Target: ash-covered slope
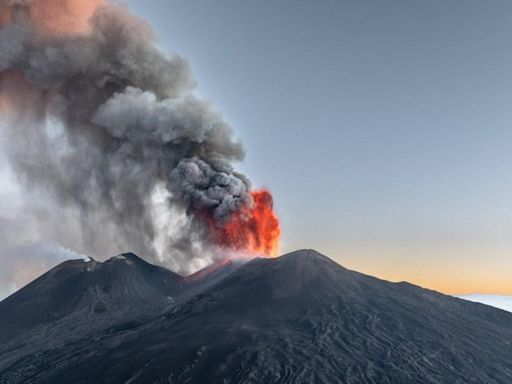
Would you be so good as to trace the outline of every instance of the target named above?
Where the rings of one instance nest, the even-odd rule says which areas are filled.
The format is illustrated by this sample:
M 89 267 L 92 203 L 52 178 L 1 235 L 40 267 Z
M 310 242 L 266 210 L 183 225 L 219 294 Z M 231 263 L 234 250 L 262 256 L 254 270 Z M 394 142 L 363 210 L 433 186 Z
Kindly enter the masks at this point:
M 23 335 L 11 340 L 8 347 L 0 344 L 0 383 L 350 383 L 512 383 L 512 314 L 483 305 L 464 301 L 404 283 L 394 284 L 347 270 L 314 251 L 304 250 L 285 255 L 277 259 L 255 259 L 245 264 L 217 269 L 213 275 L 199 275 L 192 279 L 178 279 L 169 291 L 172 299 L 164 305 L 132 304 L 141 310 L 130 320 L 117 320 L 107 327 L 95 328 L 94 337 L 76 337 L 73 328 L 61 322 L 62 341 L 57 345 L 34 342 L 29 348 Z M 17 296 L 26 298 L 24 302 L 39 306 L 39 300 L 25 291 L 29 286 L 10 299 L 11 310 Z M 49 329 L 39 327 L 40 340 L 47 340 Z M 4 337 L 5 319 L 0 320 L 0 337 Z M 16 349 L 16 358 L 9 357 L 12 349 Z M 0 306 L 0 314 L 6 309 L 4 301 Z M 114 290 L 130 290 L 119 285 Z
M 64 262 L 49 271 L 0 303 L 0 351 L 9 350 L 8 355 L 0 356 L 0 370 L 17 357 L 44 347 L 50 347 L 85 337 L 119 322 L 143 317 L 169 305 L 173 294 L 179 291 L 182 281 L 182 277 L 163 268 L 152 265 L 132 254 L 128 253 L 111 258 L 103 263 L 93 260 L 73 260 Z

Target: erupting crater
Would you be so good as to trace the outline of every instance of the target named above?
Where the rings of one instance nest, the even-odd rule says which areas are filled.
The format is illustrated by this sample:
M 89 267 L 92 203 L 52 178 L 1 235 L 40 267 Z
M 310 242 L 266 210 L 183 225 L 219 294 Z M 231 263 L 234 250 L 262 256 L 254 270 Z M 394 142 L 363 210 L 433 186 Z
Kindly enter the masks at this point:
M 210 227 L 214 242 L 219 246 L 259 256 L 272 257 L 276 257 L 279 252 L 279 242 L 281 231 L 279 219 L 273 208 L 273 199 L 271 193 L 265 189 L 251 191 L 253 202 L 252 206 L 247 206 L 239 211 L 232 214 L 228 220 L 220 224 L 210 221 Z

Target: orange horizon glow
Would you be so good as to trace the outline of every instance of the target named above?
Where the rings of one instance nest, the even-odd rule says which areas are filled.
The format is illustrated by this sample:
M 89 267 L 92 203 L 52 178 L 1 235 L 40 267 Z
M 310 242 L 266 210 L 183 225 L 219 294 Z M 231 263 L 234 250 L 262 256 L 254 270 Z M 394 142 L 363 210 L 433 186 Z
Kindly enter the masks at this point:
M 392 244 L 363 245 L 339 246 L 317 249 L 341 265 L 352 270 L 392 282 L 406 281 L 415 285 L 450 295 L 487 294 L 512 296 L 512 258 L 506 245 L 500 246 L 494 246 L 490 244 L 477 244 L 469 243 L 460 245 L 455 241 L 449 244 L 433 244 L 417 246 Z
M 374 275 L 379 278 L 393 282 L 398 282 L 405 281 L 423 288 L 434 290 L 445 294 L 452 295 L 485 294 L 489 294 L 509 296 L 512 295 L 512 289 L 511 284 L 505 281 L 496 281 L 494 276 L 488 276 L 478 279 L 474 276 L 464 275 L 453 276 L 448 272 L 440 274 L 441 273 L 429 270 L 419 273 L 409 273 L 406 271 L 401 272 L 384 270 L 379 273 L 378 271 L 372 272 L 366 270 L 366 273 Z

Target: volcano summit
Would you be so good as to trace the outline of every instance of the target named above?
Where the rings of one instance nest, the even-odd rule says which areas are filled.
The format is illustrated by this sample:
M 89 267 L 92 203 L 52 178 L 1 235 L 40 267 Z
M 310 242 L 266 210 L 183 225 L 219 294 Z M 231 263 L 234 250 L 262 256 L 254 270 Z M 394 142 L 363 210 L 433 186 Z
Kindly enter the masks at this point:
M 480 304 L 469 302 L 405 283 L 391 283 L 346 269 L 313 250 L 301 250 L 273 259 L 254 259 L 244 263 L 226 262 L 187 278 L 150 264 L 132 254 L 119 255 L 104 262 L 75 260 L 64 262 L 0 303 L 0 383 L 25 383 L 398 383 L 512 383 L 512 314 Z

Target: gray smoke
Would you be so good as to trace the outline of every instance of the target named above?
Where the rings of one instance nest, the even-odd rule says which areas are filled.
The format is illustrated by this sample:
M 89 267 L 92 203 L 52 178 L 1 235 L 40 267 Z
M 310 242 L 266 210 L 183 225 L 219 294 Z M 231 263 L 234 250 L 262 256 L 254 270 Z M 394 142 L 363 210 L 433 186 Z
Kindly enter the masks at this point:
M 74 210 L 89 255 L 105 252 L 99 243 L 112 242 L 124 250 L 132 250 L 148 257 L 156 257 L 159 252 L 172 258 L 169 265 L 186 271 L 188 258 L 196 256 L 209 244 L 196 213 L 207 210 L 216 220 L 223 220 L 243 205 L 251 204 L 250 184 L 247 178 L 233 170 L 232 162 L 242 160 L 244 153 L 241 144 L 234 140 L 231 128 L 207 102 L 197 99 L 191 92 L 195 84 L 187 62 L 178 55 L 166 56 L 155 47 L 152 32 L 146 23 L 130 14 L 125 6 L 109 4 L 98 6 L 90 20 L 90 29 L 87 33 L 45 34 L 29 17 L 32 1 L 0 1 L 1 8 L 9 7 L 13 17 L 0 30 L 0 97 L 7 101 L 9 145 L 6 149 L 10 162 L 31 196 L 42 201 L 52 200 L 51 209 L 57 216 L 62 209 Z M 174 234 L 166 237 L 161 251 L 155 250 L 155 239 L 159 236 L 154 214 L 154 194 L 163 188 L 166 192 L 165 202 L 168 213 L 186 217 L 169 222 L 175 223 Z
M 208 163 L 196 157 L 182 160 L 178 165 L 170 174 L 170 181 L 169 186 L 176 200 L 184 202 L 186 206 L 190 207 L 195 211 L 205 209 L 213 211 L 213 218 L 218 221 L 223 222 L 232 212 L 239 211 L 244 206 L 248 206 L 252 203 L 249 197 L 249 189 L 250 185 L 248 179 L 244 176 L 233 171 L 232 167 L 228 163 L 221 161 L 214 161 Z

